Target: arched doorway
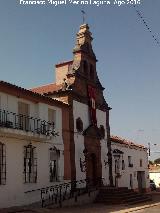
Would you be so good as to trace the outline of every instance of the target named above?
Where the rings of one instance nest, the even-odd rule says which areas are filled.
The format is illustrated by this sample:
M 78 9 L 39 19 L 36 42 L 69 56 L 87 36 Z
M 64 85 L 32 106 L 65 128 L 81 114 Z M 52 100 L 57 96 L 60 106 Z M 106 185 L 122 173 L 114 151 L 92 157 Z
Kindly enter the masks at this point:
M 98 177 L 97 170 L 97 162 L 96 158 L 97 159 L 95 154 L 93 153 L 89 154 L 86 158 L 88 159 L 86 159 L 87 163 L 86 178 L 91 182 L 89 183 L 95 184 Z
M 97 128 L 93 126 L 89 126 L 85 131 L 84 144 L 86 152 L 85 154 L 86 166 L 86 178 L 90 180 L 94 183 L 94 185 L 100 181 L 102 177 L 102 170 L 101 155 L 101 151 L 100 138 L 98 138 L 98 135 Z

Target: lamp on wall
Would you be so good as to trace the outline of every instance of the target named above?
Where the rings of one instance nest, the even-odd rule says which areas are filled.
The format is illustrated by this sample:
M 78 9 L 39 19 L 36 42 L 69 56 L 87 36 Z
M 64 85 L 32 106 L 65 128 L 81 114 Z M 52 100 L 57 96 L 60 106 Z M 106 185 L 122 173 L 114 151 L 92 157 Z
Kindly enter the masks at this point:
M 86 172 L 86 159 L 88 157 L 89 153 L 87 149 L 85 148 L 83 151 L 83 152 L 85 159 L 85 160 L 82 160 L 80 157 L 80 164 L 81 172 Z
M 107 167 L 109 164 L 110 163 L 106 160 L 104 160 L 104 167 L 107 168 Z

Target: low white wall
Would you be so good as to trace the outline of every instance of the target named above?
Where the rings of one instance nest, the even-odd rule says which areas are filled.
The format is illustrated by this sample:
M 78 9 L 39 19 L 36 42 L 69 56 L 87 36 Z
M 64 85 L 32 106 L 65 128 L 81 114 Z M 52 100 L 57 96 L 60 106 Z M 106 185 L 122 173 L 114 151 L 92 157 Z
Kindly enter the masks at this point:
M 53 142 L 49 143 L 45 142 L 37 142 L 17 139 L 11 138 L 0 137 L 0 141 L 6 145 L 6 185 L 0 185 L 0 208 L 23 205 L 29 204 L 35 202 L 40 201 L 40 191 L 35 192 L 33 193 L 25 194 L 26 191 L 38 189 L 44 187 L 55 184 L 49 182 L 49 149 L 55 147 L 60 150 L 60 158 L 59 163 L 60 167 L 58 176 L 59 176 L 61 181 L 63 181 L 64 169 L 63 144 L 56 144 Z M 37 183 L 24 183 L 24 178 L 23 174 L 24 168 L 24 146 L 28 145 L 30 142 L 36 147 L 37 161 Z
M 151 172 L 149 173 L 150 179 L 154 181 L 157 187 L 160 187 L 160 172 Z

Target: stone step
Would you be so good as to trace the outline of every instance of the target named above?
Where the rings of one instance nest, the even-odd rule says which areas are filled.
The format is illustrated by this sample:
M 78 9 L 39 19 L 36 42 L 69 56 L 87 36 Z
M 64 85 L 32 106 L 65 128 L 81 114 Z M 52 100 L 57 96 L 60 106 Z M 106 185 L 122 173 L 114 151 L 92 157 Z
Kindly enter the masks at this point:
M 133 190 L 121 189 L 123 190 L 110 190 L 106 189 L 108 190 L 102 189 L 104 190 L 100 189 L 99 192 L 102 194 L 118 194 L 116 193 L 120 194 L 118 193 L 124 193 L 133 192 Z
M 143 202 L 151 200 L 151 199 L 152 198 L 147 195 L 141 193 L 135 192 L 133 190 L 125 188 L 115 188 L 115 191 L 114 188 L 104 188 L 99 190 L 99 194 L 97 196 L 95 200 L 95 202 L 99 203 L 112 204 L 131 204 Z
M 133 192 L 127 192 L 123 193 L 125 192 L 121 193 L 101 193 L 101 192 L 98 194 L 104 197 L 122 197 L 122 196 L 124 197 L 129 196 L 136 195 L 139 193 Z
M 127 202 L 128 205 L 132 205 L 145 202 L 150 201 L 151 201 L 153 200 L 149 197 L 145 198 L 143 198 L 138 200 Z
M 138 197 L 142 197 L 144 195 L 139 194 L 135 193 L 137 194 L 131 193 L 133 194 L 119 195 L 103 195 L 99 194 L 97 195 L 97 199 L 110 200 L 114 199 L 121 200 L 132 198 Z

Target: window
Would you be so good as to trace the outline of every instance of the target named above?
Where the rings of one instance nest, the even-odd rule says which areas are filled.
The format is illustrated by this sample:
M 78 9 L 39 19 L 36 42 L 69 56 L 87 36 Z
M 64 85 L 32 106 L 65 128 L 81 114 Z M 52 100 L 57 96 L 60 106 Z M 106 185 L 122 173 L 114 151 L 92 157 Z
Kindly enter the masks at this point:
M 27 130 L 25 131 L 29 130 L 29 105 L 25 103 L 21 102 L 18 102 L 18 115 L 19 113 L 18 122 L 18 128 L 23 130 Z
M 143 162 L 141 158 L 140 161 L 140 167 L 144 166 L 143 165 L 142 166 Z
M 90 79 L 93 80 L 94 80 L 94 68 L 92 64 L 90 64 Z
M 99 128 L 102 139 L 106 138 L 105 137 L 105 130 L 103 125 L 100 125 L 100 128 Z
M 88 42 L 85 44 L 85 46 L 87 51 L 90 51 L 90 46 Z
M 56 121 L 56 111 L 53 109 L 48 109 L 48 122 L 55 125 Z
M 30 143 L 29 145 L 24 147 L 24 182 L 27 183 L 36 183 L 37 181 L 37 164 L 36 151 L 36 147 L 33 147 Z
M 50 179 L 50 182 L 58 181 L 58 163 L 60 154 L 59 150 L 58 150 L 55 148 L 50 148 L 50 158 L 49 167 L 50 177 L 49 175 Z
M 115 161 L 115 174 L 119 174 L 120 172 L 120 161 L 121 160 L 117 159 Z
M 84 60 L 83 63 L 83 73 L 87 75 L 86 76 L 88 75 L 88 65 L 87 61 Z
M 123 159 L 122 162 L 122 170 L 125 170 L 125 163 Z
M 5 145 L 4 144 L 0 142 L 0 185 L 5 185 L 6 183 L 6 152 Z
M 80 117 L 76 119 L 76 128 L 78 132 L 82 132 L 83 130 L 83 123 Z
M 133 167 L 132 160 L 131 156 L 128 156 L 128 167 Z

